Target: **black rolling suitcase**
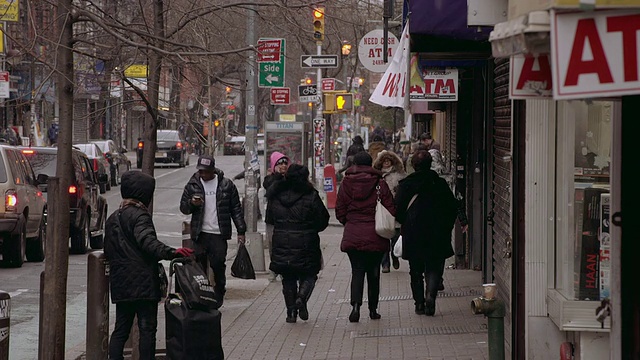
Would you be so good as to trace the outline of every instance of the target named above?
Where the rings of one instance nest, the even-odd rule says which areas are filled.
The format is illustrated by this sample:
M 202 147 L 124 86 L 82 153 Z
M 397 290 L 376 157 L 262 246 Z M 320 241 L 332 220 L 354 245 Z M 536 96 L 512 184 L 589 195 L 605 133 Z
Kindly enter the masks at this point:
M 221 314 L 216 308 L 187 306 L 188 302 L 183 299 L 180 293 L 172 293 L 165 299 L 166 348 L 167 358 L 173 360 L 224 360 L 224 353 L 222 347 Z M 175 267 L 183 265 L 184 259 L 171 261 L 170 270 L 170 285 L 177 271 L 183 270 Z M 190 285 L 178 282 L 183 276 L 176 276 L 176 288 L 183 288 Z M 168 289 L 171 290 L 171 284 Z

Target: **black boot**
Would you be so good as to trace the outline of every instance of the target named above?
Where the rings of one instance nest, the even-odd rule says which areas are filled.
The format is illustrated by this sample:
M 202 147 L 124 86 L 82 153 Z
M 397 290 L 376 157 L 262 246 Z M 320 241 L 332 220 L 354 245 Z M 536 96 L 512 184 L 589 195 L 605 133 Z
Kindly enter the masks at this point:
M 425 304 L 425 314 L 428 316 L 434 316 L 435 312 L 436 299 L 436 295 L 431 295 L 433 294 L 428 293 L 426 297 Z
M 285 280 L 284 279 L 282 283 L 283 287 L 283 293 L 287 311 L 286 323 L 295 323 L 297 316 L 298 312 L 296 308 L 297 286 L 296 281 Z
M 360 310 L 361 304 L 356 304 L 358 303 L 354 304 L 351 312 L 349 316 L 349 321 L 352 322 L 359 322 L 360 316 Z
M 374 320 L 378 320 L 382 317 L 381 316 L 377 311 L 377 309 L 371 309 L 370 307 L 369 312 L 370 319 Z
M 415 308 L 415 313 L 420 315 L 425 314 L 425 297 L 424 299 L 425 292 L 424 284 L 421 280 L 421 282 L 411 282 L 412 295 L 414 300 Z
M 310 296 L 315 286 L 316 277 L 307 278 L 300 282 L 300 286 L 297 294 L 297 298 L 295 302 L 296 308 L 301 319 L 305 321 L 308 320 L 309 314 L 308 315 L 307 303 Z

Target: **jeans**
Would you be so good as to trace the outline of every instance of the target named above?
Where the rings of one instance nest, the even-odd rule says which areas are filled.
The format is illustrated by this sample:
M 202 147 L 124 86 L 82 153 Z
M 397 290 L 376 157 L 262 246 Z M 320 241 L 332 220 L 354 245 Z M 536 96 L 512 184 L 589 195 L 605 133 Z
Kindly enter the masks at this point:
M 384 252 L 368 252 L 355 250 L 347 252 L 352 268 L 351 293 L 351 305 L 362 305 L 365 276 L 366 274 L 368 293 L 368 305 L 370 310 L 376 310 L 378 305 L 380 288 L 380 263 Z
M 441 259 L 429 261 L 425 261 L 424 259 L 413 259 L 409 261 L 411 285 L 414 301 L 416 305 L 421 304 L 425 302 L 425 295 L 430 297 L 435 300 L 444 270 L 445 259 Z M 424 280 L 427 279 L 427 288 L 425 293 L 425 289 Z
M 396 227 L 396 232 L 393 238 L 390 239 L 391 243 L 390 251 L 385 253 L 382 259 L 382 265 L 383 269 L 385 267 L 390 268 L 390 260 L 391 258 L 396 259 L 398 258 L 393 254 L 393 249 L 399 238 L 400 234 L 400 229 Z
M 140 300 L 126 302 L 120 302 L 116 304 L 116 320 L 114 330 L 111 336 L 109 344 L 109 360 L 120 360 L 124 359 L 123 352 L 126 341 L 129 337 L 134 318 L 137 314 L 140 338 L 139 341 L 139 352 L 141 360 L 155 359 L 158 301 Z
M 200 232 L 197 242 L 194 242 L 195 254 L 197 261 L 201 264 L 204 271 L 207 272 L 205 262 L 208 260 L 209 265 L 213 271 L 214 277 L 214 291 L 217 297 L 219 304 L 222 304 L 226 290 L 226 277 L 225 273 L 226 269 L 226 264 L 225 264 L 228 246 L 227 240 L 221 236 L 223 235 Z

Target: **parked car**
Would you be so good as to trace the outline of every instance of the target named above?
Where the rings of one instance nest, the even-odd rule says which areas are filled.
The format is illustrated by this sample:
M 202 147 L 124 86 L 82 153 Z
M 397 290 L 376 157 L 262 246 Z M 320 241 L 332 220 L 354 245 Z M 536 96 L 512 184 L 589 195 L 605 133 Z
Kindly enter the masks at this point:
M 0 193 L 4 194 L 4 206 L 0 206 L 0 250 L 4 264 L 13 267 L 21 267 L 25 259 L 28 261 L 39 262 L 43 261 L 45 256 L 46 230 L 46 200 L 42 192 L 38 187 L 41 181 L 46 182 L 46 177 L 37 179 L 29 162 L 19 149 L 12 146 L 0 145 Z
M 177 163 L 181 168 L 189 164 L 189 155 L 187 151 L 186 140 L 182 138 L 182 136 L 178 130 L 157 130 L 157 135 L 155 157 L 155 163 Z M 145 146 L 144 141 L 139 140 L 136 153 L 137 159 L 137 168 L 142 168 L 142 157 Z
M 246 136 L 232 136 L 224 143 L 224 147 L 223 154 L 226 155 L 241 155 L 245 153 L 245 146 Z
M 107 200 L 99 194 L 99 181 L 107 181 L 106 174 L 97 175 L 92 169 L 92 163 L 86 155 L 78 149 L 72 148 L 72 159 L 73 171 L 71 175 L 71 184 L 67 190 L 70 204 L 70 254 L 85 254 L 89 246 L 93 249 L 102 249 L 104 240 L 104 227 L 108 211 Z M 22 147 L 22 152 L 29 159 L 34 171 L 40 179 L 56 175 L 58 150 L 54 147 L 40 147 L 26 148 Z M 47 195 L 47 184 L 44 182 L 39 185 L 43 192 Z
M 131 169 L 131 162 L 127 156 L 127 148 L 118 148 L 113 140 L 108 139 L 106 140 L 90 140 L 90 142 L 96 144 L 104 154 L 110 165 L 110 182 L 112 186 L 116 186 L 120 184 L 122 174 Z
M 99 147 L 99 146 L 93 143 L 86 143 L 84 144 L 78 144 L 74 145 L 88 157 L 91 163 L 93 171 L 98 175 L 98 179 L 103 174 L 107 174 L 107 182 L 99 182 L 100 193 L 103 194 L 107 191 L 111 189 L 111 177 L 110 166 L 109 162 Z

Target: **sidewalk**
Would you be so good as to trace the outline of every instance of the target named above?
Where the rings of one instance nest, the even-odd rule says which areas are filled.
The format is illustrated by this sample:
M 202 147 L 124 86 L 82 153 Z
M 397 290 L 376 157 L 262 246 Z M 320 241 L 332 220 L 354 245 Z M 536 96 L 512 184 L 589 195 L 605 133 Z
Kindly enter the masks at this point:
M 400 269 L 381 275 L 381 290 L 379 308 L 382 320 L 369 320 L 365 290 L 365 298 L 359 323 L 349 323 L 348 318 L 351 308 L 349 303 L 350 265 L 348 257 L 339 250 L 342 228 L 331 226 L 320 235 L 325 264 L 308 305 L 310 315 L 309 320 L 290 324 L 285 322 L 286 313 L 280 281 L 269 282 L 267 274 L 257 274 L 257 280 L 238 280 L 228 274 L 227 293 L 224 305 L 220 310 L 222 314 L 223 344 L 226 359 L 355 359 L 488 359 L 486 319 L 481 315 L 472 315 L 470 308 L 471 299 L 481 294 L 481 273 L 476 271 L 446 269 L 445 274 L 445 289 L 438 298 L 435 317 L 416 315 L 411 295 L 407 261 L 400 260 Z M 161 303 L 158 311 L 157 358 L 163 358 L 165 346 L 164 309 Z M 236 252 L 236 246 L 230 243 L 227 271 Z M 67 353 L 67 359 L 84 359 L 84 348 L 80 354 Z M 337 225 L 334 214 L 331 225 Z

